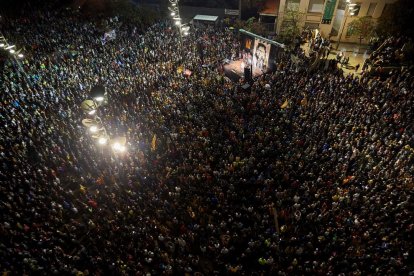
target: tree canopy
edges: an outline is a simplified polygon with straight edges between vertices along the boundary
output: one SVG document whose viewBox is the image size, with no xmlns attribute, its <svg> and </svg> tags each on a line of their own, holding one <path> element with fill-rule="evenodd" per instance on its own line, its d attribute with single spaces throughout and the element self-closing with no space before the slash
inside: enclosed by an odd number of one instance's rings
<svg viewBox="0 0 414 276">
<path fill-rule="evenodd" d="M 363 39 L 369 39 L 373 33 L 373 32 L 375 28 L 375 24 L 373 20 L 370 16 L 366 16 L 355 19 L 348 26 L 348 34 L 358 36 L 361 45 Z"/>
</svg>

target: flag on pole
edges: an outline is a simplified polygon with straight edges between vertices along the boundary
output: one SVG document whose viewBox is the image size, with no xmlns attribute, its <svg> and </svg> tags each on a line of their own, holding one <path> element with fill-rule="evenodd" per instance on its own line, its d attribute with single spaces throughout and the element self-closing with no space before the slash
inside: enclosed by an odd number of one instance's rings
<svg viewBox="0 0 414 276">
<path fill-rule="evenodd" d="M 80 191 L 81 193 L 85 193 L 86 191 L 86 187 L 82 185 L 80 185 Z"/>
<path fill-rule="evenodd" d="M 108 32 L 105 32 L 103 38 L 101 40 L 103 46 L 107 41 L 109 41 L 115 39 L 116 39 L 116 33 L 115 29 Z"/>
<path fill-rule="evenodd" d="M 279 107 L 282 109 L 284 109 L 288 107 L 289 103 L 287 99 L 286 99 L 284 103 Z"/>
</svg>

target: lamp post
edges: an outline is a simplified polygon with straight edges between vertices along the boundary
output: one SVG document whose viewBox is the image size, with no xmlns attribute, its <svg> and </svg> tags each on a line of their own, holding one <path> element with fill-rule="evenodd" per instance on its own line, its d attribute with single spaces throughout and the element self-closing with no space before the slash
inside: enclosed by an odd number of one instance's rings
<svg viewBox="0 0 414 276">
<path fill-rule="evenodd" d="M 353 16 L 354 14 L 354 12 L 349 10 L 351 7 L 356 6 L 356 4 L 352 4 L 351 1 L 352 0 L 346 0 L 346 5 L 344 13 L 344 18 L 342 26 L 341 26 L 339 35 L 336 47 L 336 50 L 338 50 L 339 46 L 343 33 L 343 32 L 345 28 L 348 17 L 348 12 L 350 16 Z"/>
<path fill-rule="evenodd" d="M 91 89 L 90 94 L 91 99 L 84 100 L 81 104 L 81 108 L 90 118 L 82 119 L 82 124 L 88 129 L 90 134 L 92 138 L 96 139 L 100 146 L 104 146 L 110 142 L 112 149 L 114 153 L 122 153 L 126 151 L 126 137 L 122 137 L 110 138 L 108 133 L 101 119 L 98 115 L 97 111 L 99 107 L 107 103 L 107 97 L 105 88 L 101 85 L 96 85 Z"/>
<path fill-rule="evenodd" d="M 0 49 L 2 49 L 9 52 L 11 54 L 16 58 L 16 57 L 21 59 L 22 58 L 25 56 L 21 53 L 22 49 L 16 50 L 16 45 L 10 44 L 9 44 L 4 36 L 0 33 Z"/>
<path fill-rule="evenodd" d="M 183 43 L 183 34 L 184 36 L 188 35 L 189 28 L 188 23 L 186 24 L 182 24 L 180 15 L 179 6 L 179 0 L 169 0 L 171 4 L 171 7 L 167 8 L 171 11 L 171 16 L 172 16 L 176 26 L 178 27 L 179 32 L 180 46 L 180 50 L 181 60 L 184 64 Z"/>
</svg>

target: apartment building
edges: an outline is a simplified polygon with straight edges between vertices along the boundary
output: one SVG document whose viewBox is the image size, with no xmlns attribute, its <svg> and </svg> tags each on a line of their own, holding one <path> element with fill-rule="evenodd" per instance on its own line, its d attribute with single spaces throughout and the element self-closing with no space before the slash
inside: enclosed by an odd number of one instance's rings
<svg viewBox="0 0 414 276">
<path fill-rule="evenodd" d="M 349 34 L 348 27 L 351 22 L 359 17 L 370 16 L 375 20 L 379 19 L 395 0 L 266 0 L 266 9 L 260 13 L 260 20 L 267 23 L 274 20 L 276 33 L 279 33 L 283 25 L 285 12 L 289 9 L 298 9 L 302 14 L 300 24 L 302 28 L 306 27 L 310 29 L 316 29 L 320 32 L 322 36 L 327 37 L 334 41 L 338 41 L 340 35 L 340 41 L 345 42 L 359 42 L 358 38 Z M 367 39 L 363 42 L 367 43 Z"/>
</svg>

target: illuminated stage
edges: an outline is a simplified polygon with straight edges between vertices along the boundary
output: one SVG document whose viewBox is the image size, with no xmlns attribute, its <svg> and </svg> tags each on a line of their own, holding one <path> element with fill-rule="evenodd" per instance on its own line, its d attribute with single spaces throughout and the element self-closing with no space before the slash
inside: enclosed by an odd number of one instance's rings
<svg viewBox="0 0 414 276">
<path fill-rule="evenodd" d="M 225 75 L 229 78 L 234 81 L 238 81 L 240 78 L 244 77 L 244 68 L 246 67 L 246 63 L 243 62 L 243 59 L 238 59 L 240 60 L 236 60 L 224 65 L 224 69 Z M 267 72 L 268 71 L 263 71 L 257 67 L 253 67 L 253 78 L 255 78 Z M 252 67 L 248 65 L 247 64 L 247 68 L 249 69 Z"/>
<path fill-rule="evenodd" d="M 243 78 L 248 82 L 250 82 L 250 78 L 254 79 L 263 74 L 275 70 L 277 63 L 280 61 L 284 54 L 285 45 L 268 39 L 247 31 L 241 29 L 239 30 L 240 36 L 240 44 L 241 48 L 239 52 L 240 56 L 238 60 L 231 61 L 229 60 L 225 60 L 224 65 L 224 72 L 227 77 L 234 81 L 238 81 Z M 249 72 L 252 70 L 252 74 Z"/>
</svg>

